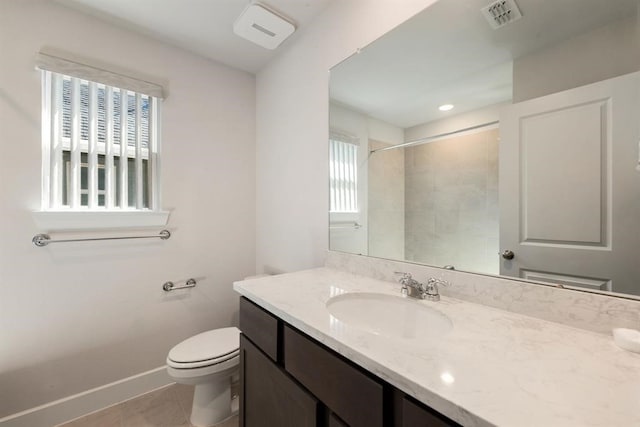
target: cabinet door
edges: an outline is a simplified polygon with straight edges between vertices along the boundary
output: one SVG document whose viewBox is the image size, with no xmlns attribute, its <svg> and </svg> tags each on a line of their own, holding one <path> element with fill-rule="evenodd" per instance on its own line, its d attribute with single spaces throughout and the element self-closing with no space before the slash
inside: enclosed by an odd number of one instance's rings
<svg viewBox="0 0 640 427">
<path fill-rule="evenodd" d="M 315 396 L 345 423 L 352 427 L 383 427 L 384 414 L 384 393 L 382 383 L 376 380 L 370 375 L 305 335 L 289 326 L 284 327 L 284 364 L 286 371 Z"/>
<path fill-rule="evenodd" d="M 336 415 L 332 413 L 330 416 L 329 421 L 329 427 L 348 427 L 347 424 L 346 424 L 339 419 Z"/>
<path fill-rule="evenodd" d="M 315 427 L 317 423 L 318 403 L 314 398 L 301 388 L 245 337 L 241 334 L 240 345 L 240 361 L 241 365 L 240 378 L 240 427 Z"/>
<path fill-rule="evenodd" d="M 433 410 L 415 402 L 406 397 L 402 398 L 402 427 L 450 427 L 459 426 L 458 424 Z"/>
</svg>

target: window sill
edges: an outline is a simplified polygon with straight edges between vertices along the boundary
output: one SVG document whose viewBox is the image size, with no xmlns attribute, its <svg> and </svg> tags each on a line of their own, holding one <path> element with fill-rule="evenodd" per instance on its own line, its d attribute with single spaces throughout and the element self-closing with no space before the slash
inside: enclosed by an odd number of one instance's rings
<svg viewBox="0 0 640 427">
<path fill-rule="evenodd" d="M 361 218 L 360 212 L 329 212 L 329 219 L 331 223 L 336 222 L 358 222 Z"/>
<path fill-rule="evenodd" d="M 36 211 L 31 213 L 38 229 L 42 231 L 85 230 L 111 229 L 132 228 L 153 227 L 166 226 L 170 212 L 166 211 L 105 211 L 101 212 L 91 211 L 58 210 L 56 211 Z"/>
</svg>

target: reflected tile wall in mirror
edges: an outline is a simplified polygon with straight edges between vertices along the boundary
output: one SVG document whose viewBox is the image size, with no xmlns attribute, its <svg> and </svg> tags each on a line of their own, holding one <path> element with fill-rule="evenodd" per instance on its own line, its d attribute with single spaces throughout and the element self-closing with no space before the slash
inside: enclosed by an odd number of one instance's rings
<svg viewBox="0 0 640 427">
<path fill-rule="evenodd" d="M 498 208 L 498 130 L 494 128 L 463 135 L 450 137 L 437 141 L 404 149 L 406 190 L 405 260 L 437 266 L 452 265 L 459 269 L 499 274 L 498 253 L 499 249 Z"/>
</svg>

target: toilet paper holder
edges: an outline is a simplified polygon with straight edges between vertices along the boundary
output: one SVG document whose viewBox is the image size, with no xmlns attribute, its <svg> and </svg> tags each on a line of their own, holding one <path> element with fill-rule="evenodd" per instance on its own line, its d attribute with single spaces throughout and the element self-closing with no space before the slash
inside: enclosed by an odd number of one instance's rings
<svg viewBox="0 0 640 427">
<path fill-rule="evenodd" d="M 162 289 L 167 292 L 175 290 L 190 288 L 195 287 L 197 283 L 195 279 L 193 278 L 189 278 L 191 279 L 186 280 L 184 285 L 178 286 L 175 285 L 173 281 L 168 281 L 163 284 Z"/>
</svg>

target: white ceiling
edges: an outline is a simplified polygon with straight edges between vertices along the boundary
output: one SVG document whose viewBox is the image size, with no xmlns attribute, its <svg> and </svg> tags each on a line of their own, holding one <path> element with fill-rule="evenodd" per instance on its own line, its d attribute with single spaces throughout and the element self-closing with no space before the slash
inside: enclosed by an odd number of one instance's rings
<svg viewBox="0 0 640 427">
<path fill-rule="evenodd" d="M 331 70 L 330 81 L 330 99 L 378 119 L 405 128 L 510 100 L 512 92 L 512 63 L 514 59 L 563 40 L 636 13 L 637 0 L 516 0 L 524 18 L 496 30 L 491 29 L 479 10 L 491 0 L 441 0 L 363 49 Z M 446 103 L 457 105 L 455 109 L 446 113 L 438 111 L 437 107 Z"/>
<path fill-rule="evenodd" d="M 232 28 L 234 22 L 247 5 L 254 2 L 250 0 L 56 0 L 59 4 L 79 10 L 128 29 L 139 32 L 221 63 L 253 73 L 257 72 L 281 50 L 294 40 L 303 28 L 324 10 L 332 0 L 266 0 L 260 2 L 295 23 L 297 31 L 276 50 L 267 50 L 235 35 Z"/>
</svg>

